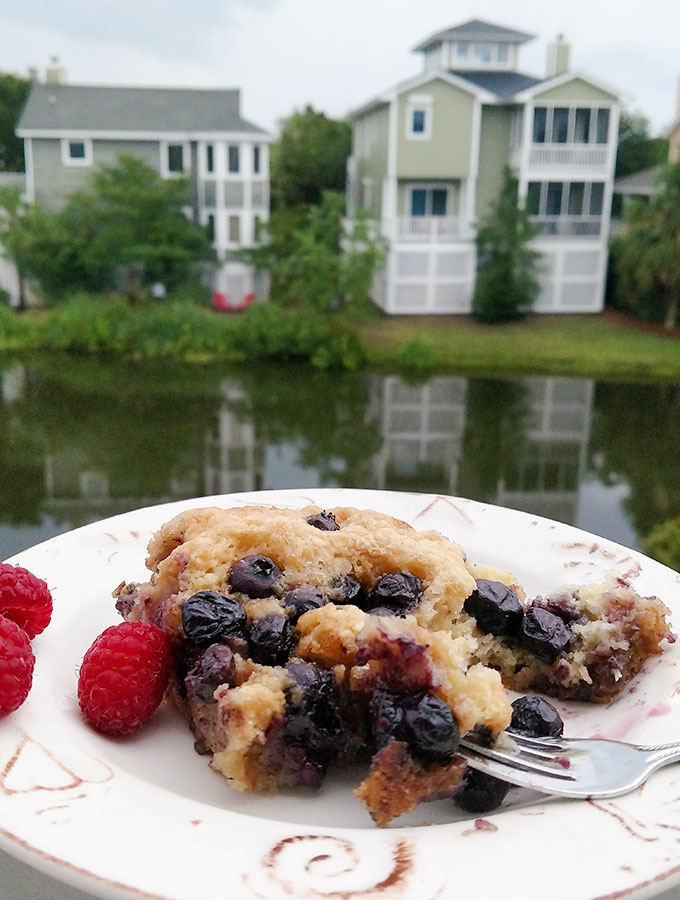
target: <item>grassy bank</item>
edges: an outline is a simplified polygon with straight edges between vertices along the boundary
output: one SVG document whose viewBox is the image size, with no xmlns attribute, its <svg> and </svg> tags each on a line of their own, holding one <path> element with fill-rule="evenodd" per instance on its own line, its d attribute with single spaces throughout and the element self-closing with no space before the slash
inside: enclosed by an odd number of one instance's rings
<svg viewBox="0 0 680 900">
<path fill-rule="evenodd" d="M 338 316 L 322 316 L 304 311 L 286 312 L 274 304 L 257 304 L 244 314 L 229 315 L 187 303 L 158 303 L 129 306 L 125 301 L 80 296 L 51 310 L 19 314 L 0 306 L 0 351 L 57 351 L 85 355 L 115 355 L 138 359 L 171 358 L 204 363 L 216 360 L 232 362 L 298 359 L 320 368 L 356 369 L 365 366 L 376 370 L 420 373 L 535 374 L 647 379 L 651 378 L 680 379 L 680 336 L 650 333 L 630 322 L 609 316 L 533 316 L 519 322 L 493 326 L 479 324 L 466 316 L 388 317 L 375 315 L 362 322 L 349 322 Z"/>
<path fill-rule="evenodd" d="M 673 336 L 646 332 L 627 322 L 605 315 L 533 316 L 519 322 L 495 326 L 482 325 L 467 317 L 450 316 L 385 318 L 362 326 L 361 332 L 370 364 L 381 369 L 393 368 L 396 359 L 406 368 L 420 368 L 446 372 L 528 374 L 675 379 L 680 378 L 680 334 Z"/>
</svg>

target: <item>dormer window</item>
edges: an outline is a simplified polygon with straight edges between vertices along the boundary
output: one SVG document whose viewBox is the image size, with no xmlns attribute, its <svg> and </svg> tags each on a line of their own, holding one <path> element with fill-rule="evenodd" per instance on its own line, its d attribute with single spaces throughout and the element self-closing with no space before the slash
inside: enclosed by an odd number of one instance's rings
<svg viewBox="0 0 680 900">
<path fill-rule="evenodd" d="M 77 139 L 62 139 L 61 146 L 62 163 L 66 166 L 92 166 L 92 141 L 88 139 Z"/>
<path fill-rule="evenodd" d="M 414 140 L 427 140 L 431 137 L 432 129 L 432 98 L 429 96 L 411 95 L 408 99 L 406 114 L 406 138 Z"/>
</svg>

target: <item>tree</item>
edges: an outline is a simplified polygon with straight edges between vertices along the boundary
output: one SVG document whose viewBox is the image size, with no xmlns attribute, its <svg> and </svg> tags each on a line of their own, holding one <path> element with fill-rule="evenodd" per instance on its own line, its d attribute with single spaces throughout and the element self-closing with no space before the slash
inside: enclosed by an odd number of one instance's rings
<svg viewBox="0 0 680 900">
<path fill-rule="evenodd" d="M 135 157 L 121 156 L 118 165 L 103 166 L 92 175 L 89 187 L 70 195 L 63 209 L 55 213 L 46 212 L 38 205 L 16 210 L 7 218 L 8 226 L 0 237 L 22 273 L 37 280 L 46 294 L 53 297 L 78 289 L 97 291 L 113 288 L 122 281 L 124 292 L 133 300 L 143 285 L 159 281 L 172 288 L 194 277 L 199 262 L 214 257 L 206 229 L 187 219 L 183 209 L 187 202 L 188 184 L 184 179 L 163 180 L 156 171 Z"/>
<path fill-rule="evenodd" d="M 351 150 L 351 125 L 347 122 L 330 118 L 308 106 L 301 112 L 295 112 L 283 123 L 279 137 L 271 149 L 271 179 L 272 199 L 275 207 L 292 207 L 300 205 L 318 205 L 325 191 L 343 192 L 345 187 L 346 166 Z"/>
<path fill-rule="evenodd" d="M 31 87 L 31 80 L 7 73 L 0 73 L 0 171 L 24 171 L 23 141 L 15 136 L 15 128 Z"/>
<path fill-rule="evenodd" d="M 536 273 L 539 254 L 530 247 L 529 243 L 536 233 L 524 207 L 518 203 L 517 181 L 506 167 L 500 193 L 487 218 L 481 224 L 476 235 L 477 259 L 477 275 L 472 304 L 473 314 L 482 322 L 492 323 L 521 318 L 531 309 L 539 291 L 539 285 Z"/>
<path fill-rule="evenodd" d="M 653 318 L 661 319 L 667 329 L 674 329 L 680 321 L 680 162 L 663 167 L 658 180 L 658 188 L 648 200 L 639 199 L 630 205 L 625 221 L 624 229 L 613 244 L 612 251 L 619 304 L 635 311 L 646 309 Z"/>
<path fill-rule="evenodd" d="M 641 115 L 623 111 L 620 116 L 615 177 L 620 178 L 665 163 L 668 157 L 668 140 L 664 138 L 654 138 L 650 136 L 648 119 Z"/>
<path fill-rule="evenodd" d="M 359 216 L 347 233 L 343 223 L 344 195 L 328 191 L 323 194 L 319 204 L 295 210 L 277 209 L 267 226 L 268 239 L 261 247 L 242 251 L 239 255 L 253 265 L 270 270 L 272 278 L 272 300 L 290 308 L 306 308 L 320 312 L 358 310 L 368 307 L 373 278 L 384 257 L 384 248 L 381 242 L 370 238 L 366 221 Z"/>
</svg>

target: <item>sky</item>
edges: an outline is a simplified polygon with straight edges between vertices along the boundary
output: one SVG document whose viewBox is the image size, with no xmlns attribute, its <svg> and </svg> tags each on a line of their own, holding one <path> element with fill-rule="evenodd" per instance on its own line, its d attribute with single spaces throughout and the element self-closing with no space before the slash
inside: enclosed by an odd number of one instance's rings
<svg viewBox="0 0 680 900">
<path fill-rule="evenodd" d="M 627 110 L 647 116 L 652 134 L 661 134 L 677 115 L 676 95 L 680 68 L 678 45 L 680 6 L 677 0 L 551 0 L 483 0 L 456 2 L 441 0 L 114 0 L 0 0 L 0 70 L 22 75 L 35 66 L 41 75 L 52 56 L 58 56 L 68 73 L 69 83 L 241 88 L 242 115 L 274 133 L 281 120 L 308 104 L 332 117 L 339 118 L 396 83 L 421 71 L 421 55 L 412 53 L 412 47 L 428 35 L 476 17 L 537 36 L 521 50 L 520 70 L 539 76 L 544 75 L 547 46 L 560 32 L 571 45 L 571 66 L 622 92 Z"/>
</svg>

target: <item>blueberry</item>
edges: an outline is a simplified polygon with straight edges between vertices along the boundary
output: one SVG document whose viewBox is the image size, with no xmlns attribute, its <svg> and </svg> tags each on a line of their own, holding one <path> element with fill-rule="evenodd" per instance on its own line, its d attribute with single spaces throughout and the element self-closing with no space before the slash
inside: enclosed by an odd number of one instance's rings
<svg viewBox="0 0 680 900">
<path fill-rule="evenodd" d="M 539 659 L 547 663 L 553 663 L 562 652 L 568 648 L 571 643 L 573 636 L 571 629 L 561 618 L 547 610 L 533 605 L 525 614 L 519 632 L 519 637 L 523 646 L 535 655 Z"/>
<path fill-rule="evenodd" d="M 296 644 L 297 634 L 284 615 L 276 614 L 269 614 L 253 621 L 249 630 L 248 637 L 251 658 L 256 662 L 265 665 L 284 665 L 289 658 Z"/>
<path fill-rule="evenodd" d="M 290 611 L 290 621 L 295 623 L 301 615 L 310 610 L 319 608 L 327 603 L 329 599 L 328 596 L 322 589 L 312 585 L 302 585 L 285 591 L 282 600 L 283 605 Z"/>
<path fill-rule="evenodd" d="M 288 689 L 285 715 L 286 723 L 286 734 L 289 741 L 303 747 L 308 755 L 317 761 L 324 764 L 337 755 L 340 749 L 338 738 L 342 727 L 339 692 L 338 685 L 333 673 L 312 663 L 297 661 L 289 664 L 287 669 L 294 683 L 293 687 Z"/>
<path fill-rule="evenodd" d="M 464 774 L 459 788 L 453 798 L 456 805 L 468 812 L 475 813 L 484 813 L 496 809 L 502 802 L 510 787 L 508 783 L 478 770 L 471 768 L 467 768 Z"/>
<path fill-rule="evenodd" d="M 337 577 L 332 581 L 329 592 L 329 596 L 332 602 L 339 604 L 352 604 L 363 608 L 365 601 L 365 595 L 362 587 L 359 581 L 353 576 L 348 574 Z"/>
<path fill-rule="evenodd" d="M 402 705 L 403 697 L 395 692 L 383 688 L 379 688 L 372 693 L 369 703 L 369 720 L 370 730 L 377 748 L 382 748 L 392 739 L 401 740 L 405 739 L 404 726 L 404 709 Z"/>
<path fill-rule="evenodd" d="M 306 522 L 310 525 L 322 531 L 336 531 L 340 529 L 336 522 L 333 512 L 323 510 L 321 513 L 311 515 L 306 518 Z"/>
<path fill-rule="evenodd" d="M 260 555 L 248 555 L 232 565 L 229 574 L 229 582 L 233 590 L 247 595 L 252 598 L 259 598 L 269 596 L 274 593 L 281 579 L 281 570 L 275 562 L 268 557 Z"/>
<path fill-rule="evenodd" d="M 467 613 L 475 618 L 479 627 L 483 632 L 498 635 L 512 634 L 518 630 L 522 622 L 523 610 L 517 595 L 506 586 L 500 582 L 484 579 L 479 579 L 476 584 L 476 589 L 465 599 L 464 608 Z"/>
<path fill-rule="evenodd" d="M 455 718 L 449 706 L 437 697 L 427 693 L 411 697 L 404 713 L 404 723 L 407 734 L 407 742 L 413 755 L 428 761 L 448 759 L 459 746 L 459 732 Z"/>
<path fill-rule="evenodd" d="M 213 702 L 213 691 L 222 684 L 233 685 L 236 673 L 236 667 L 233 653 L 230 648 L 225 645 L 217 643 L 209 646 L 195 662 L 185 677 L 184 681 L 187 698 L 204 703 Z"/>
<path fill-rule="evenodd" d="M 422 583 L 420 579 L 408 572 L 398 572 L 383 575 L 378 578 L 369 594 L 368 602 L 371 608 L 384 607 L 394 610 L 397 615 L 402 614 L 416 606 L 420 599 L 422 592 Z"/>
<path fill-rule="evenodd" d="M 224 596 L 214 591 L 202 590 L 186 600 L 182 608 L 182 625 L 185 636 L 199 646 L 204 647 L 216 642 L 222 642 L 229 637 L 242 635 L 246 620 L 246 614 L 240 603 L 233 598 Z"/>
<path fill-rule="evenodd" d="M 542 737 L 547 736 L 556 737 L 562 735 L 564 726 L 561 718 L 554 706 L 540 696 L 524 696 L 513 701 L 512 706 L 513 711 L 509 730 L 534 737 Z"/>
</svg>

